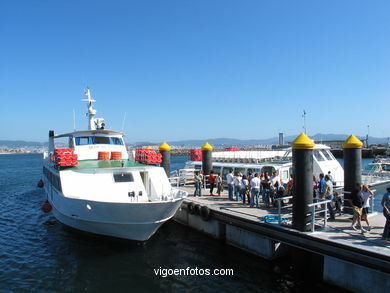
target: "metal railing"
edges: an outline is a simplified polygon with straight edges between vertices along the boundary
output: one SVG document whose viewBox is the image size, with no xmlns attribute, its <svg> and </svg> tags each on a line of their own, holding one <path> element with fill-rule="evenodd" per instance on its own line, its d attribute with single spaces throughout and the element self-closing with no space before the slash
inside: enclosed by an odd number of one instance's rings
<svg viewBox="0 0 390 293">
<path fill-rule="evenodd" d="M 319 214 L 324 213 L 324 220 L 323 227 L 325 228 L 327 225 L 327 217 L 328 211 L 327 204 L 333 201 L 331 200 L 317 200 L 319 201 L 311 204 L 306 205 L 311 209 L 311 213 L 309 214 L 311 217 L 311 223 L 310 221 L 311 228 L 311 232 L 315 232 L 315 224 L 319 222 L 316 222 L 316 215 Z M 317 211 L 317 206 L 321 208 L 318 210 Z M 322 210 L 321 206 L 324 205 L 324 207 Z"/>
<path fill-rule="evenodd" d="M 287 208 L 292 207 L 292 204 L 282 205 L 282 201 L 288 199 L 288 200 L 293 198 L 293 196 L 284 196 L 286 197 L 282 197 L 274 198 L 274 200 L 277 200 L 278 204 L 278 224 L 282 224 L 282 208 Z M 289 213 L 284 213 L 283 215 L 290 215 L 293 213 L 291 212 Z"/>
</svg>

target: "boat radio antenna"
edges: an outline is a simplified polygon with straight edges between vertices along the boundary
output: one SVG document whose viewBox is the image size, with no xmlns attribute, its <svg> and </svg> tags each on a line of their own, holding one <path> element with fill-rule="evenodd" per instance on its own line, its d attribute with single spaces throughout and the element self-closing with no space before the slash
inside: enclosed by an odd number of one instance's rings
<svg viewBox="0 0 390 293">
<path fill-rule="evenodd" d="M 85 94 L 86 97 L 87 95 L 87 99 L 82 99 L 82 101 L 86 101 L 88 104 L 88 112 L 85 114 L 87 115 L 89 119 L 88 128 L 90 130 L 96 130 L 95 121 L 94 117 L 96 113 L 96 111 L 97 110 L 93 109 L 93 102 L 96 102 L 96 100 L 92 99 L 89 87 L 87 87 Z"/>
<path fill-rule="evenodd" d="M 306 112 L 307 111 L 303 110 L 303 115 L 302 113 L 303 121 L 303 129 L 305 134 L 307 134 L 306 127 Z"/>
</svg>

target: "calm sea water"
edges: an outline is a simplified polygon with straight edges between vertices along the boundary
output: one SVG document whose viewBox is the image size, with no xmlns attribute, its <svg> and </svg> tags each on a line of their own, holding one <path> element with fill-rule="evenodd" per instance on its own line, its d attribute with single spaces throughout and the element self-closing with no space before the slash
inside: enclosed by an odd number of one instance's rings
<svg viewBox="0 0 390 293">
<path fill-rule="evenodd" d="M 231 247 L 172 221 L 165 224 L 146 244 L 128 241 L 121 241 L 75 232 L 58 223 L 51 214 L 44 214 L 40 209 L 45 198 L 42 190 L 35 187 L 42 174 L 41 155 L 0 155 L 0 292 L 218 292 L 282 292 L 299 291 L 300 285 L 291 286 L 282 275 L 273 273 L 274 264 Z M 209 269 L 233 269 L 235 276 L 172 276 L 165 278 L 155 275 L 154 269 L 165 268 L 171 269 L 187 267 Z M 188 157 L 178 157 L 172 156 L 172 169 L 182 168 Z M 323 284 L 306 284 L 309 290 L 316 290 L 320 285 L 322 292 L 335 292 Z"/>
</svg>

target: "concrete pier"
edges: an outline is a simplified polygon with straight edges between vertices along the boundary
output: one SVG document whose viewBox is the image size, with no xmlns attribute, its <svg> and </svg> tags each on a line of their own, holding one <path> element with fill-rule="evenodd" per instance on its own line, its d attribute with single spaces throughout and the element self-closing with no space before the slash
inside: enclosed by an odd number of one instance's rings
<svg viewBox="0 0 390 293">
<path fill-rule="evenodd" d="M 389 286 L 390 272 L 390 243 L 380 239 L 385 220 L 381 214 L 375 214 L 369 217 L 373 228 L 371 232 L 362 234 L 351 229 L 351 216 L 346 214 L 336 217 L 336 222 L 331 222 L 326 229 L 317 229 L 315 233 L 298 231 L 292 228 L 291 208 L 283 210 L 283 225 L 271 220 L 272 216 L 277 214 L 277 208 L 251 208 L 236 201 L 229 201 L 226 190 L 221 197 L 216 196 L 188 197 L 183 203 L 181 208 L 174 217 L 176 221 L 226 243 L 266 259 L 274 259 L 291 254 L 296 249 L 300 250 L 310 257 L 310 262 L 316 261 L 316 269 L 324 281 L 355 292 L 387 292 Z M 194 187 L 183 187 L 192 195 Z"/>
</svg>

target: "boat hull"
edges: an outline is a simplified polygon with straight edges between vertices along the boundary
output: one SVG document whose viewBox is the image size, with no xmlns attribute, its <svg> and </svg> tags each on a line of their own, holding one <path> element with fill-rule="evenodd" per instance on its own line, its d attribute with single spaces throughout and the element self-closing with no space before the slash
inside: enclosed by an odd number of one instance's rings
<svg viewBox="0 0 390 293">
<path fill-rule="evenodd" d="M 53 213 L 56 219 L 66 225 L 76 229 L 96 234 L 138 241 L 146 241 L 157 231 L 160 226 L 174 216 L 177 210 L 179 209 L 183 199 L 177 199 L 173 201 L 152 202 L 140 203 L 122 203 L 100 202 L 78 199 L 64 197 L 60 192 L 54 191 L 52 195 L 48 194 L 48 198 L 53 207 Z"/>
</svg>

